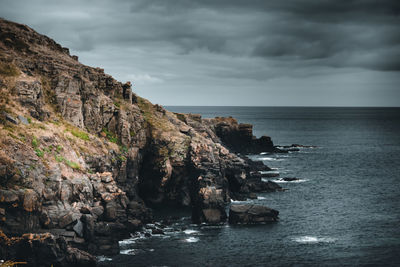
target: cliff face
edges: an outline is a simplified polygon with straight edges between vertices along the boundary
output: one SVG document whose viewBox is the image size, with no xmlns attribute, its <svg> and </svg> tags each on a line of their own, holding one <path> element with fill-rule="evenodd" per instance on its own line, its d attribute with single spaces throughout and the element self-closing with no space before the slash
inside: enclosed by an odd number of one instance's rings
<svg viewBox="0 0 400 267">
<path fill-rule="evenodd" d="M 251 126 L 239 124 L 231 118 L 202 119 L 199 115 L 187 114 L 174 114 L 132 93 L 131 84 L 118 82 L 98 68 L 94 68 L 79 64 L 77 56 L 71 56 L 68 50 L 47 37 L 39 34 L 26 26 L 0 19 L 0 228 L 7 236 L 20 236 L 26 233 L 52 233 L 15 238 L 13 242 L 3 235 L 1 242 L 0 258 L 18 258 L 17 249 L 8 249 L 19 244 L 34 255 L 37 246 L 32 246 L 32 242 L 45 246 L 55 243 L 60 250 L 54 249 L 44 259 L 61 264 L 90 264 L 94 259 L 82 250 L 95 254 L 118 254 L 118 241 L 137 229 L 144 223 L 151 221 L 151 212 L 148 206 L 169 204 L 192 207 L 194 223 L 218 223 L 226 220 L 225 207 L 230 198 L 243 198 L 255 191 L 273 191 L 279 189 L 275 184 L 261 182 L 260 171 L 268 168 L 231 152 L 249 153 L 275 150 L 271 141 L 267 136 L 257 140 L 252 134 Z M 25 256 L 31 263 L 41 265 L 33 256 Z"/>
</svg>

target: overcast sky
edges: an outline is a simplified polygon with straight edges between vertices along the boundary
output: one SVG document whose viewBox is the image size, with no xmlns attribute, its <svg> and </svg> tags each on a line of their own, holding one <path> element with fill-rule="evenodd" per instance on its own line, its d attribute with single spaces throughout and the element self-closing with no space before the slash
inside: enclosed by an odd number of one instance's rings
<svg viewBox="0 0 400 267">
<path fill-rule="evenodd" d="M 133 91 L 155 103 L 166 105 L 209 105 L 302 106 L 400 106 L 400 0 L 286 0 L 113 0 L 56 1 L 52 0 L 0 0 L 0 17 L 28 25 L 40 33 L 50 36 L 62 45 L 70 48 L 72 54 L 78 55 L 81 63 L 96 67 L 100 67 L 120 81 L 133 81 Z"/>
</svg>

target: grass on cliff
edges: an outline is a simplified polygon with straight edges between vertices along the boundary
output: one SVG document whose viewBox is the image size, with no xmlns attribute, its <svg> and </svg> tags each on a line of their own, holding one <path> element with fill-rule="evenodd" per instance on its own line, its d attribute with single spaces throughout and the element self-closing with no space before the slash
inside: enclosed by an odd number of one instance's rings
<svg viewBox="0 0 400 267">
<path fill-rule="evenodd" d="M 119 141 L 119 140 L 116 134 L 111 132 L 106 128 L 103 128 L 102 132 L 105 137 L 111 142 L 114 143 L 118 143 Z"/>
<path fill-rule="evenodd" d="M 75 170 L 81 170 L 81 168 L 80 164 L 72 161 L 68 160 L 62 156 L 60 155 L 55 155 L 55 160 L 59 163 L 64 163 L 68 166 Z"/>
<path fill-rule="evenodd" d="M 90 141 L 90 137 L 88 133 L 68 123 L 65 123 L 66 130 L 64 131 L 70 132 L 73 136 L 78 138 L 84 141 Z"/>
<path fill-rule="evenodd" d="M 146 122 L 151 128 L 164 131 L 169 131 L 173 130 L 173 128 L 168 120 L 165 116 L 161 115 L 159 110 L 157 110 L 156 105 L 154 105 L 144 98 L 138 97 L 137 98 L 138 105 L 144 118 Z"/>
<path fill-rule="evenodd" d="M 13 63 L 9 62 L 0 62 L 0 75 L 12 77 L 13 76 L 17 76 L 19 75 L 19 71 L 15 65 Z"/>
<path fill-rule="evenodd" d="M 85 141 L 89 141 L 90 139 L 89 135 L 87 133 L 80 130 L 74 129 L 69 129 L 69 130 L 73 136 L 77 137 Z"/>
</svg>

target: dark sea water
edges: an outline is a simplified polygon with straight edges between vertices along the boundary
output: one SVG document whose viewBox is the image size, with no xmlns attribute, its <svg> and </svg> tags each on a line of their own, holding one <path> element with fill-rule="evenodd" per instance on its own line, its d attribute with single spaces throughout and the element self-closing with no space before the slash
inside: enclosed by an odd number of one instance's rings
<svg viewBox="0 0 400 267">
<path fill-rule="evenodd" d="M 343 108 L 259 107 L 167 107 L 169 111 L 201 114 L 205 117 L 232 116 L 243 122 L 253 124 L 255 135 L 270 135 L 276 145 L 289 145 L 293 143 L 318 146 L 315 148 L 305 148 L 300 151 L 287 154 L 273 154 L 253 155 L 253 159 L 260 160 L 280 173 L 280 177 L 299 177 L 301 181 L 280 184 L 289 191 L 260 194 L 257 200 L 246 201 L 265 205 L 280 211 L 280 222 L 272 224 L 257 226 L 198 226 L 190 224 L 190 214 L 183 212 L 173 227 L 186 231 L 171 232 L 164 236 L 156 236 L 149 238 L 134 238 L 121 242 L 122 254 L 102 264 L 120 266 L 342 266 L 400 266 L 400 108 Z"/>
</svg>

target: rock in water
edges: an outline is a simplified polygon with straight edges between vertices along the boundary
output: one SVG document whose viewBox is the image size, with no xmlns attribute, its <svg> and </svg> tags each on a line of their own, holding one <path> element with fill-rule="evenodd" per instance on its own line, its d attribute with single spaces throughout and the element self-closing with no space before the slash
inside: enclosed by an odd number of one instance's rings
<svg viewBox="0 0 400 267">
<path fill-rule="evenodd" d="M 260 224 L 270 222 L 274 222 L 278 220 L 279 211 L 263 206 L 259 205 L 245 204 L 238 205 L 231 205 L 229 212 L 229 224 Z"/>
</svg>

